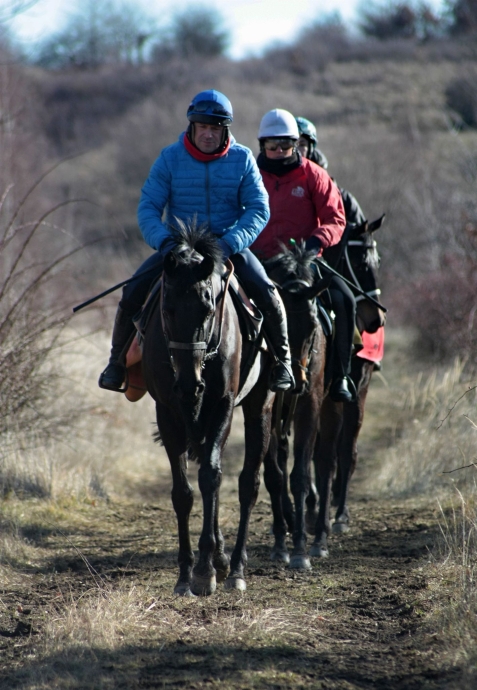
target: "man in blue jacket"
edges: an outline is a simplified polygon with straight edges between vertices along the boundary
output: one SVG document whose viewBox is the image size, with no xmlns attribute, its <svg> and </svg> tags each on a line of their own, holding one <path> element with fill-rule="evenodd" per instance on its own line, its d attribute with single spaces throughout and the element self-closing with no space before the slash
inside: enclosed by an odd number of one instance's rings
<svg viewBox="0 0 477 690">
<path fill-rule="evenodd" d="M 277 363 L 272 370 L 270 388 L 274 391 L 284 391 L 294 387 L 288 343 L 286 317 L 280 298 L 261 264 L 248 248 L 268 222 L 269 214 L 268 196 L 251 150 L 236 142 L 229 129 L 233 119 L 232 106 L 227 97 L 215 90 L 207 90 L 196 95 L 189 106 L 187 114 L 189 125 L 177 142 L 165 148 L 155 162 L 143 187 L 138 209 L 138 221 L 144 239 L 156 252 L 144 262 L 135 274 L 147 272 L 145 276 L 131 282 L 124 289 L 115 320 L 109 364 L 99 378 L 99 387 L 119 392 L 125 379 L 125 350 L 134 330 L 132 319 L 144 302 L 154 277 L 162 270 L 163 258 L 174 245 L 170 231 L 176 217 L 187 222 L 196 217 L 199 224 L 206 223 L 210 231 L 217 236 L 225 259 L 230 258 L 247 293 L 254 301 L 264 316 L 264 327 L 272 343 Z"/>
</svg>

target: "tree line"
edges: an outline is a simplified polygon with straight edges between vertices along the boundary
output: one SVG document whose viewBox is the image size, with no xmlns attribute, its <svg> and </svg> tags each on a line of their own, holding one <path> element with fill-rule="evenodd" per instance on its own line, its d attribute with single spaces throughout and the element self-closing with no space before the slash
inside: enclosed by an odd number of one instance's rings
<svg viewBox="0 0 477 690">
<path fill-rule="evenodd" d="M 166 27 L 159 28 L 155 21 L 130 0 L 98 2 L 89 0 L 70 15 L 65 27 L 43 40 L 31 59 L 34 63 L 47 69 L 60 69 L 71 68 L 92 69 L 109 64 L 137 64 L 162 62 L 176 56 L 188 58 L 193 56 L 212 57 L 225 55 L 232 42 L 232 36 L 221 14 L 204 6 L 190 6 L 174 15 Z M 425 0 L 397 0 L 393 2 L 364 3 L 359 14 L 358 27 L 361 37 L 383 41 L 406 39 L 425 41 L 447 38 L 473 36 L 477 31 L 477 0 L 448 0 L 439 13 Z M 353 40 L 339 13 L 333 13 L 312 23 L 302 31 L 300 39 L 312 35 L 319 38 L 319 34 L 331 30 L 335 39 L 349 42 Z M 10 0 L 10 11 L 19 12 L 35 2 L 25 0 Z"/>
</svg>

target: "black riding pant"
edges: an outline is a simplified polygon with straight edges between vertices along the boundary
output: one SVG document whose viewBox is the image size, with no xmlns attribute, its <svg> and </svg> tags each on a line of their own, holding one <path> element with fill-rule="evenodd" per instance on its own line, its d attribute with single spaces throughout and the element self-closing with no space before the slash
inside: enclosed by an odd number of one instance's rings
<svg viewBox="0 0 477 690">
<path fill-rule="evenodd" d="M 356 313 L 356 302 L 353 294 L 350 289 L 342 279 L 334 275 L 328 290 L 330 301 L 330 305 L 335 314 L 335 328 L 334 345 L 333 368 L 333 376 L 344 376 L 350 373 L 351 369 L 351 357 L 354 333 Z"/>
</svg>

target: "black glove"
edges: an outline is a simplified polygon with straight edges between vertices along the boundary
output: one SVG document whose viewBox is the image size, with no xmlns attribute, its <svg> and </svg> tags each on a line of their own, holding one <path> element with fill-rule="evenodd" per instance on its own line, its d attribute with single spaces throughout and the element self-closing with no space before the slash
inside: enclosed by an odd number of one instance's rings
<svg viewBox="0 0 477 690">
<path fill-rule="evenodd" d="M 305 245 L 306 249 L 310 251 L 314 251 L 318 254 L 321 249 L 321 243 L 319 239 L 315 236 L 311 236 L 306 240 Z"/>
</svg>

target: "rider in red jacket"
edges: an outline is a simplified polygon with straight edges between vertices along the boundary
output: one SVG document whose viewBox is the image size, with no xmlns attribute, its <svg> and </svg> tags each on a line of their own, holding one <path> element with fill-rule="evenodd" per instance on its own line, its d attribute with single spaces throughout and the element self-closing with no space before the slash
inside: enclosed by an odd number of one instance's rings
<svg viewBox="0 0 477 690">
<path fill-rule="evenodd" d="M 261 122 L 258 135 L 261 151 L 257 161 L 264 183 L 269 195 L 271 219 L 251 246 L 251 250 L 261 259 L 267 259 L 281 252 L 281 243 L 288 245 L 290 238 L 296 241 L 305 240 L 307 249 L 314 250 L 319 255 L 323 250 L 340 242 L 346 223 L 345 213 L 340 191 L 326 171 L 314 163 L 301 156 L 297 149 L 299 133 L 295 117 L 286 110 L 276 109 L 266 113 Z M 356 305 L 353 294 L 340 278 L 333 277 L 329 290 L 332 310 L 335 314 L 335 332 L 333 352 L 332 380 L 329 397 L 338 402 L 350 402 L 354 399 L 349 378 L 355 319 Z"/>
<path fill-rule="evenodd" d="M 345 216 L 340 192 L 325 170 L 306 159 L 297 157 L 297 164 L 283 175 L 279 176 L 274 172 L 267 170 L 267 162 L 259 159 L 259 166 L 265 187 L 268 193 L 271 212 L 271 216 L 267 225 L 252 245 L 253 251 L 260 257 L 268 258 L 281 252 L 280 242 L 288 246 L 290 239 L 301 240 L 316 236 L 322 250 L 339 242 L 345 226 Z"/>
</svg>

